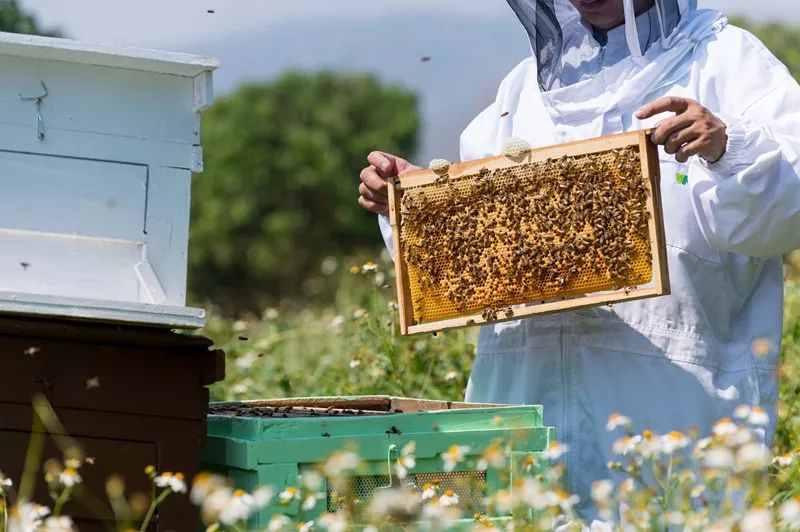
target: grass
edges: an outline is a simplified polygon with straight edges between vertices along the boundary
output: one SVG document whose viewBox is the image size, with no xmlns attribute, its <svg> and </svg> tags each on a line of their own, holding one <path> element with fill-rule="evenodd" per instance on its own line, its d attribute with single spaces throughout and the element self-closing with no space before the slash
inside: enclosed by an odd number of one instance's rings
<svg viewBox="0 0 800 532">
<path fill-rule="evenodd" d="M 262 316 L 234 321 L 212 315 L 204 332 L 216 341 L 227 353 L 227 378 L 212 388 L 212 399 L 223 400 L 330 395 L 385 394 L 451 400 L 462 400 L 475 351 L 476 329 L 446 332 L 438 336 L 401 337 L 398 332 L 393 273 L 388 257 L 384 256 L 376 264 L 365 266 L 361 261 L 328 259 L 323 268 L 329 281 L 339 287 L 334 298 L 329 304 L 299 308 L 290 307 L 267 309 Z M 780 454 L 800 448 L 800 297 L 800 277 L 788 276 L 786 284 L 784 353 L 781 371 L 780 418 L 775 447 Z"/>
</svg>

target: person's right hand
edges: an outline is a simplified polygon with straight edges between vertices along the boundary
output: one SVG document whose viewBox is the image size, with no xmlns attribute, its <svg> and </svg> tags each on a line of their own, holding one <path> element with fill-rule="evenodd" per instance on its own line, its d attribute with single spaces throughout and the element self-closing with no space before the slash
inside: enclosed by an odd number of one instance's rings
<svg viewBox="0 0 800 532">
<path fill-rule="evenodd" d="M 411 171 L 420 170 L 421 168 L 399 157 L 384 152 L 374 151 L 367 158 L 370 165 L 362 170 L 360 177 L 359 195 L 358 202 L 364 209 L 377 214 L 388 215 L 388 191 L 387 178 L 398 176 Z"/>
</svg>

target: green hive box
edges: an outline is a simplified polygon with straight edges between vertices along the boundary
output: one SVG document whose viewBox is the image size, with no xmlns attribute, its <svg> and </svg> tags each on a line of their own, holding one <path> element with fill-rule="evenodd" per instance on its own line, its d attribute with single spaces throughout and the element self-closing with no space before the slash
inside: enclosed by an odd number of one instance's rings
<svg viewBox="0 0 800 532">
<path fill-rule="evenodd" d="M 368 500 L 374 492 L 390 483 L 387 461 L 409 442 L 416 442 L 416 464 L 402 484 L 420 488 L 426 483 L 437 480 L 443 489 L 452 489 L 459 494 L 462 504 L 470 513 L 483 513 L 501 519 L 507 516 L 488 514 L 483 498 L 499 490 L 511 488 L 512 480 L 521 461 L 529 455 L 538 456 L 554 439 L 554 429 L 542 426 L 542 408 L 538 406 L 498 406 L 373 396 L 365 397 L 312 398 L 211 404 L 208 420 L 208 440 L 201 452 L 201 468 L 231 477 L 238 487 L 249 491 L 259 486 L 273 486 L 276 490 L 301 486 L 303 473 L 314 471 L 334 452 L 348 450 L 356 452 L 364 462 L 357 475 L 351 479 L 350 485 L 360 500 Z M 302 510 L 299 500 L 287 506 L 273 504 L 256 515 L 250 525 L 263 528 L 274 514 L 284 514 L 305 523 L 327 511 L 335 512 L 337 504 L 328 485 L 328 497 L 309 511 Z M 513 450 L 507 470 L 481 470 L 476 466 L 486 447 L 495 442 Z M 451 445 L 469 446 L 466 458 L 451 472 L 444 472 L 441 456 Z"/>
</svg>

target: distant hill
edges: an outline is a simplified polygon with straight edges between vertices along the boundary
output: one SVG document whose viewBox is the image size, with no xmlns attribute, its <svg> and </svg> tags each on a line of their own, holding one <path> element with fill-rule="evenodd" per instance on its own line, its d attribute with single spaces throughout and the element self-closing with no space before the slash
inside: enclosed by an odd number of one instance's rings
<svg viewBox="0 0 800 532">
<path fill-rule="evenodd" d="M 469 121 L 492 101 L 500 81 L 528 53 L 529 46 L 523 30 L 510 11 L 506 14 L 482 18 L 466 16 L 444 20 L 416 10 L 389 18 L 359 18 L 311 19 L 286 25 L 265 25 L 262 30 L 238 34 L 224 41 L 199 43 L 190 47 L 195 51 L 210 51 L 221 60 L 222 67 L 215 78 L 219 93 L 230 91 L 242 83 L 270 79 L 286 69 L 331 69 L 357 72 L 370 71 L 387 80 L 403 84 L 420 95 L 424 126 L 418 158 L 423 164 L 433 158 L 442 157 L 454 160 L 458 158 L 458 136 Z M 421 61 L 422 56 L 431 57 L 430 61 Z"/>
</svg>

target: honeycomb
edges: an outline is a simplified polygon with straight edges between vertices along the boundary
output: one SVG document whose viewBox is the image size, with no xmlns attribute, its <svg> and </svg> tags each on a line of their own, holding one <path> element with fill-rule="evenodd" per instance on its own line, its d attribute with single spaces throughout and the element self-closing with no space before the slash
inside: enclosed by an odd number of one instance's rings
<svg viewBox="0 0 800 532">
<path fill-rule="evenodd" d="M 647 176 L 643 175 L 638 145 L 624 148 L 528 163 L 455 177 L 440 173 L 434 183 L 403 187 L 400 208 L 400 248 L 407 269 L 414 325 L 479 314 L 487 321 L 512 317 L 515 306 L 614 290 L 626 290 L 652 282 L 653 276 L 649 223 Z"/>
</svg>

